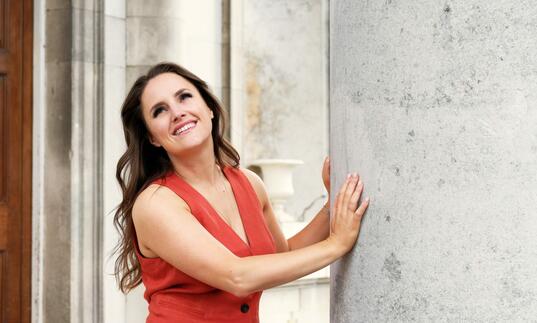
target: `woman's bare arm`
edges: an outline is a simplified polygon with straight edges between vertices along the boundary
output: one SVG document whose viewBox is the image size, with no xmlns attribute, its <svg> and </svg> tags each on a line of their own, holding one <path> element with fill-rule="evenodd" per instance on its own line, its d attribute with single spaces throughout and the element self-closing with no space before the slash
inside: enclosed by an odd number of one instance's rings
<svg viewBox="0 0 537 323">
<path fill-rule="evenodd" d="M 354 245 L 358 235 L 362 217 L 368 205 L 367 199 L 357 208 L 358 201 L 363 185 L 357 185 L 358 177 L 351 177 L 346 181 L 337 197 L 330 235 L 327 239 L 304 248 L 281 253 L 240 258 L 236 256 L 212 236 L 192 215 L 183 201 L 169 189 L 152 185 L 138 197 L 133 210 L 133 217 L 140 246 L 152 254 L 160 257 L 188 275 L 216 288 L 224 290 L 239 296 L 244 296 L 256 291 L 287 283 L 324 267 L 343 255 Z"/>
<path fill-rule="evenodd" d="M 303 229 L 293 236 L 287 240 L 288 244 L 289 250 L 295 250 L 303 248 L 323 240 L 329 236 L 330 231 L 330 227 L 329 222 L 330 222 L 329 213 L 329 206 L 327 203 L 316 215 Z"/>
<path fill-rule="evenodd" d="M 256 174 L 251 171 L 246 169 L 242 169 L 243 173 L 247 176 L 250 182 L 254 188 L 263 207 L 264 216 L 268 226 L 276 242 L 278 252 L 281 252 L 300 249 L 321 241 L 328 237 L 330 230 L 329 221 L 330 223 L 329 212 L 329 201 L 322 207 L 308 224 L 300 231 L 288 239 L 285 238 L 279 225 L 270 202 L 263 182 Z M 322 176 L 326 188 L 329 192 L 329 180 L 330 164 L 327 157 L 323 163 Z"/>
</svg>

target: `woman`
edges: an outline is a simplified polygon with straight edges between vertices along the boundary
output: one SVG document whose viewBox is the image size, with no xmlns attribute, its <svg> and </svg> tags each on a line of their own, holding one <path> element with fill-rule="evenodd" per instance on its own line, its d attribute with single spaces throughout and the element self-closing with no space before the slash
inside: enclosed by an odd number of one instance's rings
<svg viewBox="0 0 537 323">
<path fill-rule="evenodd" d="M 127 149 L 118 164 L 116 176 L 123 190 L 123 199 L 115 215 L 115 223 L 122 236 L 117 248 L 116 273 L 121 291 L 126 292 L 143 282 L 146 288 L 145 297 L 149 304 L 148 322 L 258 322 L 258 305 L 262 290 L 292 281 L 326 266 L 348 252 L 356 242 L 362 217 L 368 205 L 368 198 L 358 205 L 363 185 L 356 174 L 349 175 L 336 197 L 333 218 L 329 221 L 328 202 L 319 212 L 307 227 L 290 239 L 285 239 L 278 225 L 262 181 L 256 174 L 239 166 L 239 155 L 223 137 L 224 128 L 223 109 L 202 80 L 176 64 L 163 63 L 155 66 L 137 80 L 127 96 L 122 108 L 122 117 Z M 322 174 L 326 187 L 329 192 L 329 163 L 326 159 Z"/>
</svg>

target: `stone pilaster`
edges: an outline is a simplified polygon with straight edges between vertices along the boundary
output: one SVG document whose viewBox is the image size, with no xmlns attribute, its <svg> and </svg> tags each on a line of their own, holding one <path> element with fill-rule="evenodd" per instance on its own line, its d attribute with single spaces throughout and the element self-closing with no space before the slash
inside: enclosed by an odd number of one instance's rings
<svg viewBox="0 0 537 323">
<path fill-rule="evenodd" d="M 34 200 L 38 201 L 34 215 L 34 221 L 39 221 L 40 230 L 34 232 L 34 242 L 40 245 L 34 257 L 35 284 L 34 291 L 38 291 L 35 306 L 40 312 L 36 319 L 41 322 L 102 322 L 102 163 L 103 55 L 103 0 L 90 1 L 47 1 L 41 11 L 37 11 L 44 19 L 43 32 L 36 33 L 44 47 L 44 70 L 36 63 L 36 70 L 44 73 L 44 85 L 42 89 L 42 98 L 34 108 L 39 111 L 34 142 L 43 144 L 34 160 L 35 168 Z"/>
</svg>

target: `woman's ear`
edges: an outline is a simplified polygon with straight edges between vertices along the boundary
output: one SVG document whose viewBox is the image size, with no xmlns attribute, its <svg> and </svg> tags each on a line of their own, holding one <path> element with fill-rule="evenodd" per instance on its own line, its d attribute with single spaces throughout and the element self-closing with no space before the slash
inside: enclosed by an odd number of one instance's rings
<svg viewBox="0 0 537 323">
<path fill-rule="evenodd" d="M 161 147 L 162 146 L 158 141 L 154 140 L 153 136 L 150 134 L 148 134 L 148 138 L 150 143 L 155 146 L 157 147 Z"/>
</svg>

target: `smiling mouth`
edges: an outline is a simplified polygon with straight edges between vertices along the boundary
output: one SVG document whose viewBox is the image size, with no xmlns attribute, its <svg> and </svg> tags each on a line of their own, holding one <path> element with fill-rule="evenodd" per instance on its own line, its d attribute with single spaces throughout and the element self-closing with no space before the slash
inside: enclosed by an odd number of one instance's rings
<svg viewBox="0 0 537 323">
<path fill-rule="evenodd" d="M 173 135 L 178 136 L 195 127 L 197 123 L 197 121 L 193 121 L 186 124 L 180 128 L 176 130 L 173 134 Z"/>
</svg>

